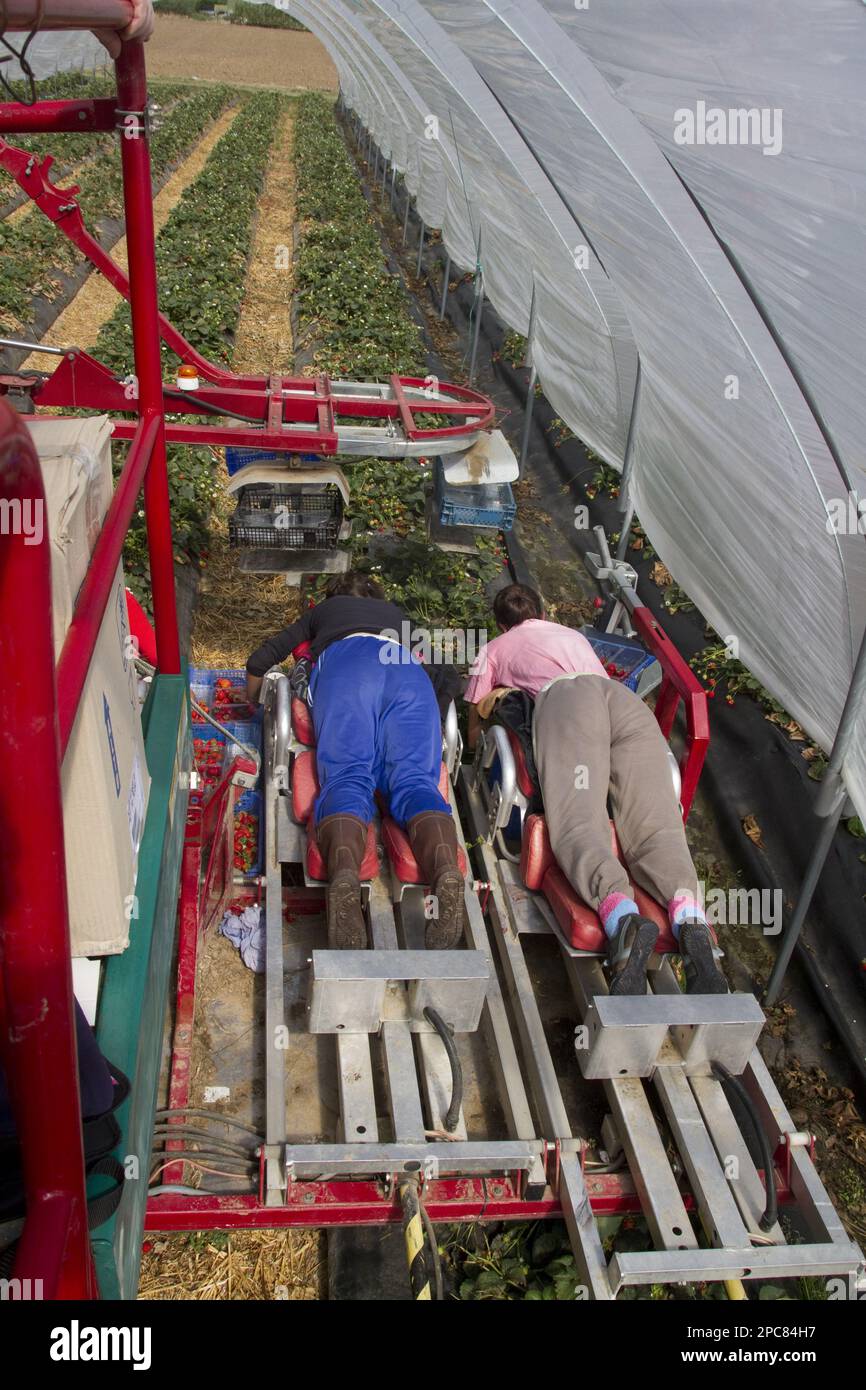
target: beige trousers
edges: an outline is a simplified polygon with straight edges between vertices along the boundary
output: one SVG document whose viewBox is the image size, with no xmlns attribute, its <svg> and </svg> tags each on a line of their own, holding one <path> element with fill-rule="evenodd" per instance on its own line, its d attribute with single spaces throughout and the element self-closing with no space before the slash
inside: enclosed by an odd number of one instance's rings
<svg viewBox="0 0 866 1390">
<path fill-rule="evenodd" d="M 559 865 L 582 899 L 595 909 L 611 892 L 631 896 L 629 877 L 665 907 L 679 895 L 697 896 L 697 877 L 686 840 L 681 814 L 675 798 L 666 743 L 651 710 L 636 694 L 615 680 L 585 674 L 555 681 L 538 695 L 534 716 L 535 752 L 551 845 Z M 615 825 L 628 873 L 611 850 L 610 817 Z"/>
</svg>

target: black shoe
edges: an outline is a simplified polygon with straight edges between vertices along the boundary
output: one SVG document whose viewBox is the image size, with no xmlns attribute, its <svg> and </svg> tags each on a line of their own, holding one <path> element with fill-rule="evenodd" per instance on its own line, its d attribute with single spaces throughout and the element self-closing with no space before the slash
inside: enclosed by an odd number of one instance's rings
<svg viewBox="0 0 866 1390">
<path fill-rule="evenodd" d="M 622 918 L 614 936 L 610 939 L 607 963 L 611 971 L 611 982 L 609 991 L 610 995 L 644 995 L 647 988 L 647 966 L 657 944 L 659 930 L 654 922 L 637 914 L 628 914 Z"/>
<path fill-rule="evenodd" d="M 437 877 L 431 887 L 437 915 L 427 921 L 425 936 L 425 947 L 429 950 L 452 950 L 458 947 L 464 935 L 464 879 L 458 868 L 446 868 Z"/>
<path fill-rule="evenodd" d="M 686 984 L 686 993 L 716 995 L 729 992 L 728 985 L 716 962 L 714 937 L 710 928 L 705 922 L 698 920 L 688 920 L 680 926 L 679 947 L 683 961 Z"/>
<path fill-rule="evenodd" d="M 360 886 L 358 875 L 351 870 L 345 869 L 338 872 L 331 881 L 326 891 L 328 934 L 328 947 L 333 950 L 361 950 L 368 948 L 366 925 L 360 897 Z"/>
</svg>

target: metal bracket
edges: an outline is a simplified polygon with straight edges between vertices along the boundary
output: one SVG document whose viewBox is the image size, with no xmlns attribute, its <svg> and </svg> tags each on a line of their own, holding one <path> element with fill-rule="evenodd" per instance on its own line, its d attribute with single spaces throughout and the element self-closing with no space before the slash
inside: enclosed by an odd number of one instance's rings
<svg viewBox="0 0 866 1390">
<path fill-rule="evenodd" d="M 435 1008 L 455 1033 L 471 1033 L 477 1030 L 489 982 L 489 964 L 483 952 L 466 950 L 434 952 L 403 950 L 350 951 L 313 950 L 308 1009 L 310 1033 L 378 1033 L 384 1022 L 404 1022 L 412 1032 L 433 1033 L 433 1027 L 424 1017 L 425 1006 Z"/>
<path fill-rule="evenodd" d="M 587 1032 L 577 1031 L 575 1049 L 581 1071 L 587 1079 L 611 1080 L 626 1077 L 651 1077 L 658 1066 L 681 1066 L 687 1075 L 707 1075 L 714 1060 L 722 1063 L 735 1075 L 743 1072 L 766 1019 L 755 997 L 749 994 L 701 995 L 650 994 L 643 996 L 594 996 L 583 1021 Z M 670 1038 L 677 1052 L 661 1056 Z"/>
<path fill-rule="evenodd" d="M 122 138 L 136 139 L 142 136 L 149 140 L 153 132 L 161 127 L 162 119 L 155 114 L 161 109 L 156 103 L 149 99 L 143 110 L 116 109 L 116 129 Z"/>
</svg>

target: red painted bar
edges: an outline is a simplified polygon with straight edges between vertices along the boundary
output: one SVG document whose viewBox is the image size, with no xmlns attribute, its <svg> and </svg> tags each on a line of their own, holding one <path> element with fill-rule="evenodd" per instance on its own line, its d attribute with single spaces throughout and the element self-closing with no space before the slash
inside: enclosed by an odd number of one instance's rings
<svg viewBox="0 0 866 1390">
<path fill-rule="evenodd" d="M 0 131 L 11 134 L 18 133 L 51 132 L 108 132 L 114 130 L 116 119 L 116 101 L 112 98 L 43 101 L 30 105 L 19 103 L 0 103 Z"/>
<path fill-rule="evenodd" d="M 0 854 L 2 858 L 3 914 L 0 923 L 0 1044 L 21 1148 L 28 1214 L 15 1263 L 15 1277 L 42 1280 L 45 1298 L 92 1298 L 96 1291 L 88 1235 L 69 941 L 48 542 L 28 546 L 23 534 L 4 537 L 0 582 L 0 751 Z M 5 401 L 0 401 L 0 497 L 46 510 L 40 465 L 27 429 Z"/>
<path fill-rule="evenodd" d="M 130 282 L 130 297 L 135 363 L 141 412 L 156 411 L 159 416 L 153 451 L 145 480 L 144 493 L 158 667 L 162 674 L 179 674 L 181 668 L 175 597 L 174 564 L 164 425 L 159 324 L 150 160 L 146 135 L 142 132 L 138 138 L 120 138 Z M 119 106 L 128 111 L 142 111 L 148 98 L 142 42 L 124 43 L 116 67 Z"/>
<path fill-rule="evenodd" d="M 649 609 L 638 605 L 631 615 L 637 633 L 646 646 L 659 660 L 664 677 L 656 702 L 655 712 L 661 731 L 667 740 L 670 736 L 680 699 L 684 702 L 687 729 L 684 754 L 681 763 L 682 784 L 681 801 L 684 819 L 688 817 L 708 748 L 710 735 L 706 692 L 700 682 Z"/>
<path fill-rule="evenodd" d="M 73 616 L 57 665 L 58 709 L 61 759 L 65 754 L 79 703 L 131 517 L 151 460 L 161 418 L 150 411 L 136 426 L 136 433 L 77 599 Z"/>
</svg>

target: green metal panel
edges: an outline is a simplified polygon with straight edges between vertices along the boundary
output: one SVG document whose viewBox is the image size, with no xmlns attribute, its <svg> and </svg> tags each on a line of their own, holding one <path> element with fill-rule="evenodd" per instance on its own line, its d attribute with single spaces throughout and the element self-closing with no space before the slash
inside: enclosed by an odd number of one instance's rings
<svg viewBox="0 0 866 1390">
<path fill-rule="evenodd" d="M 161 1061 L 163 1032 L 176 929 L 179 883 L 192 756 L 186 676 L 155 676 L 143 715 L 147 762 L 152 781 L 136 885 L 138 916 L 133 921 L 128 950 L 107 960 L 101 991 L 96 1030 L 102 1053 L 130 1077 L 133 1091 L 117 1116 L 123 1136 L 116 1155 L 128 1170 L 122 1201 L 114 1217 L 94 1234 L 93 1247 L 102 1298 L 136 1298 L 154 1114 Z"/>
</svg>

